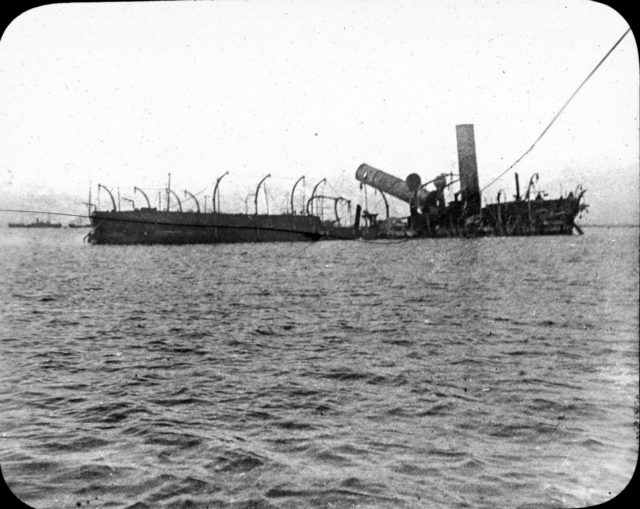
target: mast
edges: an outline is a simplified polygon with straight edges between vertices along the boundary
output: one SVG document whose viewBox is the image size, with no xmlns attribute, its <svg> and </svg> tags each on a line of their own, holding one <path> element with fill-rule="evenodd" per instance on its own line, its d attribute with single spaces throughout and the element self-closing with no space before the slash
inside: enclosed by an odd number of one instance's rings
<svg viewBox="0 0 640 509">
<path fill-rule="evenodd" d="M 168 177 L 167 194 L 167 205 L 166 210 L 169 211 L 170 203 L 170 195 L 171 191 L 170 187 L 171 181 L 171 173 L 168 173 Z"/>
<path fill-rule="evenodd" d="M 97 208 L 96 205 L 91 202 L 92 196 L 92 184 L 90 181 L 88 197 L 88 202 L 84 204 L 87 205 L 88 209 L 88 216 L 90 219 L 91 213 L 91 207 L 93 206 Z"/>
</svg>

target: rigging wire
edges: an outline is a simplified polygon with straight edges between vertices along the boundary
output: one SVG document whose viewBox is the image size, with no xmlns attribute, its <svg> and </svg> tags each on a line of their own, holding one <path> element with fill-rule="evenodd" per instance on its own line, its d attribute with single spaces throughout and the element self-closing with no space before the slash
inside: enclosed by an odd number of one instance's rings
<svg viewBox="0 0 640 509">
<path fill-rule="evenodd" d="M 505 170 L 488 184 L 483 187 L 480 191 L 483 191 L 505 175 L 509 171 L 527 155 L 530 153 L 535 146 L 547 132 L 555 121 L 560 116 L 571 101 L 585 84 L 594 74 L 597 70 L 631 30 L 629 27 L 624 33 L 610 49 L 587 76 L 560 109 L 529 148 L 513 163 Z"/>
<path fill-rule="evenodd" d="M 24 213 L 43 214 L 47 214 L 59 216 L 64 216 L 86 218 L 90 218 L 90 216 L 86 214 L 76 214 L 66 213 L 47 211 L 29 210 L 17 209 L 0 209 L 0 212 L 7 212 Z"/>
<path fill-rule="evenodd" d="M 337 196 L 341 196 L 341 193 L 333 186 L 327 180 L 327 184 L 336 195 Z"/>
<path fill-rule="evenodd" d="M 194 193 L 194 196 L 198 196 L 199 195 L 205 191 L 206 191 L 214 186 L 214 184 L 210 184 L 201 190 L 196 193 Z"/>
</svg>

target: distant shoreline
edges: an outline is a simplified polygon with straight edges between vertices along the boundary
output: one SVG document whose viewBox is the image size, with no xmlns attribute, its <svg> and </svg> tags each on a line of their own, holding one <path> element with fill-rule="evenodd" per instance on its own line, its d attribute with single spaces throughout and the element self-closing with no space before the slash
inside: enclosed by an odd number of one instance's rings
<svg viewBox="0 0 640 509">
<path fill-rule="evenodd" d="M 640 224 L 582 224 L 579 226 L 588 228 L 591 227 L 605 227 L 609 228 L 614 227 L 636 227 L 634 228 L 640 227 Z"/>
</svg>

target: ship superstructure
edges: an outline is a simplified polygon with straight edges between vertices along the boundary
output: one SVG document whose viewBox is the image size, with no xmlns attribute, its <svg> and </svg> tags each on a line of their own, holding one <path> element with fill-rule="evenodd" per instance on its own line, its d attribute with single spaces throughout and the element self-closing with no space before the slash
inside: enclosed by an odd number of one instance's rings
<svg viewBox="0 0 640 509">
<path fill-rule="evenodd" d="M 423 237 L 539 235 L 572 234 L 574 229 L 580 233 L 581 229 L 575 223 L 575 218 L 587 207 L 581 202 L 585 192 L 582 188 L 556 199 L 546 199 L 541 192 L 531 192 L 538 175 L 534 173 L 524 196 L 520 194 L 518 174 L 515 174 L 516 184 L 516 194 L 511 201 L 500 201 L 502 192 L 498 194 L 495 203 L 482 206 L 482 197 L 479 182 L 475 146 L 474 126 L 470 124 L 456 126 L 459 177 L 444 172 L 424 183 L 419 175 L 411 173 L 404 180 L 364 163 L 356 171 L 356 180 L 379 191 L 385 199 L 387 194 L 409 205 L 408 229 L 412 236 Z M 459 188 L 452 201 L 445 201 L 445 190 L 459 182 Z M 372 219 L 372 226 L 378 223 L 376 214 L 364 209 L 363 216 Z M 432 190 L 426 189 L 431 184 Z"/>
</svg>

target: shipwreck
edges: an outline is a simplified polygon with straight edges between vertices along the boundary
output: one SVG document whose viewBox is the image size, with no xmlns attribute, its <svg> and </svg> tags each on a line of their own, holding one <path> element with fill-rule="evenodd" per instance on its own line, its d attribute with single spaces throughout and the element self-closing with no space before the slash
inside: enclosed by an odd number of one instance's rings
<svg viewBox="0 0 640 509">
<path fill-rule="evenodd" d="M 547 199 L 542 192 L 531 192 L 539 174 L 532 175 L 525 193 L 521 194 L 518 173 L 515 174 L 516 193 L 512 201 L 501 201 L 501 191 L 497 195 L 495 203 L 482 206 L 482 198 L 479 184 L 475 145 L 474 127 L 470 124 L 456 125 L 459 175 L 443 173 L 424 183 L 417 173 L 409 174 L 404 180 L 363 163 L 356 171 L 356 180 L 381 192 L 387 206 L 387 220 L 378 222 L 377 215 L 365 210 L 361 214 L 369 220 L 372 235 L 390 236 L 394 230 L 393 225 L 406 224 L 405 234 L 417 237 L 450 237 L 552 235 L 571 235 L 574 230 L 582 234 L 581 228 L 574 221 L 588 206 L 582 202 L 585 192 L 580 186 L 573 192 L 555 199 Z M 405 222 L 388 217 L 388 206 L 385 193 L 408 204 L 410 214 Z M 445 190 L 458 182 L 459 188 L 451 202 L 445 201 Z M 428 185 L 432 186 L 432 190 L 427 190 Z"/>
<path fill-rule="evenodd" d="M 139 188 L 133 188 L 144 196 L 147 206 L 120 211 L 111 190 L 99 184 L 110 195 L 112 210 L 98 210 L 89 199 L 91 231 L 86 238 L 93 244 L 180 244 L 258 242 L 293 242 L 297 241 L 407 238 L 555 235 L 571 235 L 574 231 L 583 234 L 575 219 L 588 207 L 583 202 L 585 190 L 580 188 L 556 199 L 549 199 L 541 192 L 532 190 L 539 175 L 533 174 L 524 193 L 520 192 L 519 176 L 515 173 L 516 193 L 512 200 L 502 199 L 499 192 L 494 203 L 483 205 L 477 166 L 474 129 L 472 124 L 456 125 L 458 160 L 458 175 L 442 173 L 423 183 L 420 175 L 413 173 L 402 179 L 364 163 L 357 168 L 355 178 L 364 186 L 369 186 L 381 194 L 386 206 L 386 218 L 379 219 L 380 212 L 368 210 L 357 204 L 353 224 L 345 224 L 338 215 L 337 204 L 341 201 L 352 202 L 340 196 L 316 196 L 316 186 L 302 213 L 296 214 L 293 205 L 293 194 L 300 178 L 291 191 L 291 212 L 282 214 L 259 214 L 257 204 L 260 187 L 269 175 L 262 179 L 253 195 L 255 203 L 254 213 L 222 213 L 216 206 L 216 193 L 221 176 L 216 183 L 211 212 L 201 211 L 197 196 L 184 191 L 196 204 L 196 211 L 183 211 L 178 195 L 170 188 L 170 178 L 166 191 L 166 209 L 152 207 L 146 193 Z M 313 202 L 319 198 L 334 200 L 336 220 L 324 220 L 314 213 Z M 401 217 L 389 217 L 389 208 L 386 194 L 408 204 L 408 215 Z M 444 191 L 458 184 L 452 199 L 447 201 Z M 169 198 L 173 194 L 179 210 L 170 210 Z"/>
</svg>

